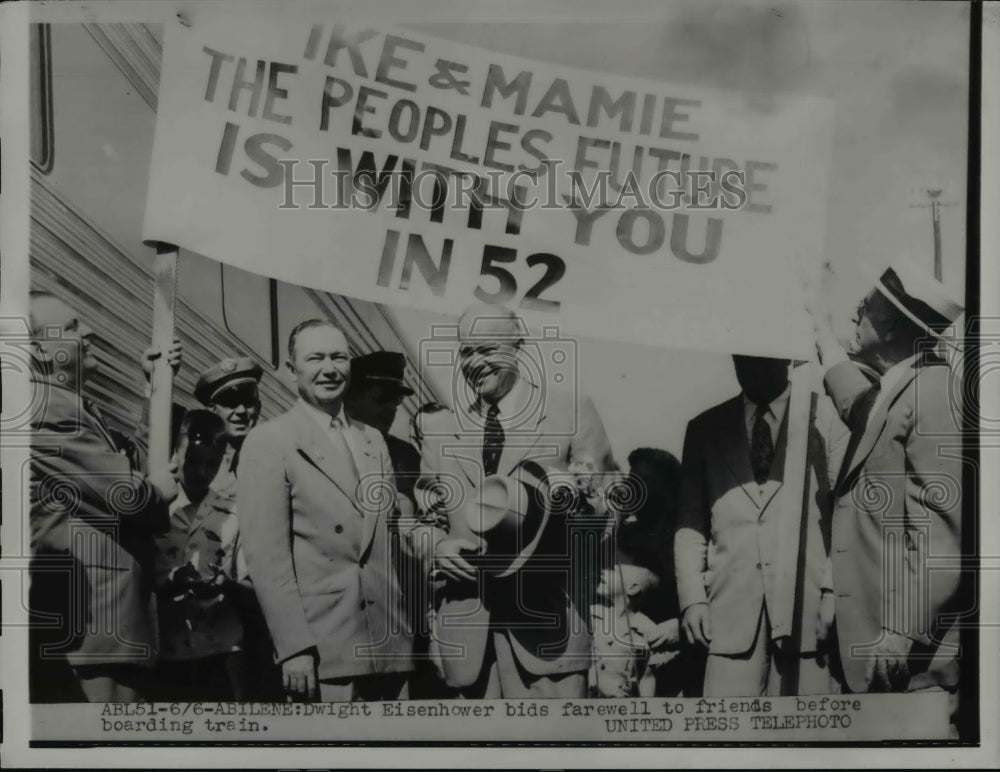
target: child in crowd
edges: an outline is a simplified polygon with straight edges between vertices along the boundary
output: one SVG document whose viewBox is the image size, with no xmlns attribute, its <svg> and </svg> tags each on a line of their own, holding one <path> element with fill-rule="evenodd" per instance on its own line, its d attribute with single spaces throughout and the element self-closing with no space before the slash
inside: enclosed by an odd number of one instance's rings
<svg viewBox="0 0 1000 772">
<path fill-rule="evenodd" d="M 189 410 L 182 423 L 175 453 L 180 471 L 180 493 L 172 505 L 170 531 L 157 539 L 157 583 L 160 656 L 156 681 L 160 701 L 211 701 L 244 699 L 246 678 L 242 655 L 243 629 L 240 612 L 242 595 L 251 592 L 243 557 L 232 493 L 219 493 L 210 489 L 226 450 L 224 421 L 210 410 Z"/>
</svg>

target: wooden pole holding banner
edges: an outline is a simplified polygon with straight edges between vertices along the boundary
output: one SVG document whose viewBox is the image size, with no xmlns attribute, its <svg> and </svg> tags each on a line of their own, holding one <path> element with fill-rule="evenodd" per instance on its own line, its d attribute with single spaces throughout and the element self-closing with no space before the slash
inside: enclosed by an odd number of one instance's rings
<svg viewBox="0 0 1000 772">
<path fill-rule="evenodd" d="M 782 676 L 781 695 L 793 695 L 798 694 L 800 657 L 804 624 L 810 621 L 803 618 L 806 558 L 808 542 L 808 521 L 811 510 L 811 470 L 809 462 L 809 444 L 812 425 L 815 419 L 818 396 L 814 387 L 817 381 L 814 364 L 806 363 L 795 368 L 792 373 L 788 412 L 787 443 L 782 491 L 782 500 L 777 573 L 778 614 L 788 624 L 787 655 L 789 664 Z"/>
<path fill-rule="evenodd" d="M 177 246 L 157 242 L 154 269 L 154 283 L 152 333 L 152 346 L 164 354 L 154 361 L 150 382 L 148 466 L 150 470 L 161 469 L 168 464 L 171 454 L 172 374 L 166 355 L 174 340 L 175 315 Z"/>
</svg>

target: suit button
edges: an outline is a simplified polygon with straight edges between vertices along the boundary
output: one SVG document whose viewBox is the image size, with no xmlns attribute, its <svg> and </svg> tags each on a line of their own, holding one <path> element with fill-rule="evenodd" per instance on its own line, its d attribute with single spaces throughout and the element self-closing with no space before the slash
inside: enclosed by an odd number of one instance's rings
<svg viewBox="0 0 1000 772">
<path fill-rule="evenodd" d="M 366 609 L 367 603 L 365 600 L 361 600 L 359 605 L 362 610 Z"/>
<path fill-rule="evenodd" d="M 756 569 L 759 570 L 763 569 L 762 568 L 761 562 L 756 564 Z"/>
<path fill-rule="evenodd" d="M 335 527 L 335 532 L 339 534 L 343 532 L 344 528 L 341 524 L 337 524 Z"/>
</svg>

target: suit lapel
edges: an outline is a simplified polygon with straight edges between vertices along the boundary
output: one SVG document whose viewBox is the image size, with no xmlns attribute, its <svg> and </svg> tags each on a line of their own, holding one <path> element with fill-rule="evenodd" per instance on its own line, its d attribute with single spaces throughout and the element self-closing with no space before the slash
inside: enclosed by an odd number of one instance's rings
<svg viewBox="0 0 1000 772">
<path fill-rule="evenodd" d="M 742 397 L 738 396 L 729 402 L 729 408 L 724 416 L 719 438 L 721 457 L 735 479 L 754 506 L 760 508 L 758 497 L 750 487 L 756 485 L 750 462 L 749 449 L 749 442 L 746 431 Z"/>
<path fill-rule="evenodd" d="M 370 431 L 366 431 L 364 426 L 352 419 L 347 419 L 360 449 L 358 476 L 361 486 L 362 535 L 360 552 L 362 556 L 366 553 L 374 539 L 378 522 L 386 508 L 383 483 L 393 479 L 393 470 L 382 468 L 381 456 L 376 455 Z M 389 501 L 388 508 L 396 507 L 396 501 Z"/>
<path fill-rule="evenodd" d="M 82 399 L 83 412 L 88 418 L 89 422 L 92 426 L 105 440 L 113 452 L 119 452 L 119 447 L 113 436 L 107 426 L 100 411 L 95 404 L 86 399 Z"/>
<path fill-rule="evenodd" d="M 498 466 L 498 474 L 510 475 L 516 467 L 528 454 L 541 439 L 543 432 L 542 426 L 546 417 L 544 413 L 539 419 L 530 436 L 518 434 L 505 438 L 504 448 Z"/>
<path fill-rule="evenodd" d="M 327 477 L 336 486 L 361 514 L 364 514 L 358 503 L 356 494 L 358 474 L 346 443 L 340 433 L 323 431 L 316 420 L 308 413 L 306 408 L 297 404 L 292 411 L 297 427 L 297 446 L 301 454 Z"/>
<path fill-rule="evenodd" d="M 845 459 L 845 465 L 838 479 L 838 489 L 868 457 L 871 453 L 886 427 L 889 410 L 895 402 L 916 376 L 916 367 L 907 372 L 885 396 L 875 413 L 871 415 L 856 446 L 852 455 Z"/>
</svg>

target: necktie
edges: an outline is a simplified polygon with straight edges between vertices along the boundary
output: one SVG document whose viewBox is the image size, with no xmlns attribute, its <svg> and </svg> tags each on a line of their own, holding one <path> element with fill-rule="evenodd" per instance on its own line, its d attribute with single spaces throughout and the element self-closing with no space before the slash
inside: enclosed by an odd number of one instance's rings
<svg viewBox="0 0 1000 772">
<path fill-rule="evenodd" d="M 768 407 L 767 405 L 758 405 L 755 412 L 751 440 L 751 460 L 752 468 L 756 482 L 760 485 L 767 481 L 775 450 L 770 428 L 765 418 Z"/>
<path fill-rule="evenodd" d="M 349 458 L 352 460 L 355 470 L 360 471 L 359 459 L 349 435 L 349 427 L 340 415 L 331 418 L 331 438 L 335 444 L 339 444 L 347 450 Z"/>
<path fill-rule="evenodd" d="M 484 429 L 483 452 L 483 460 L 484 474 L 488 476 L 496 474 L 503 449 L 505 437 L 499 421 L 499 407 L 495 404 L 491 404 L 487 412 Z"/>
</svg>

